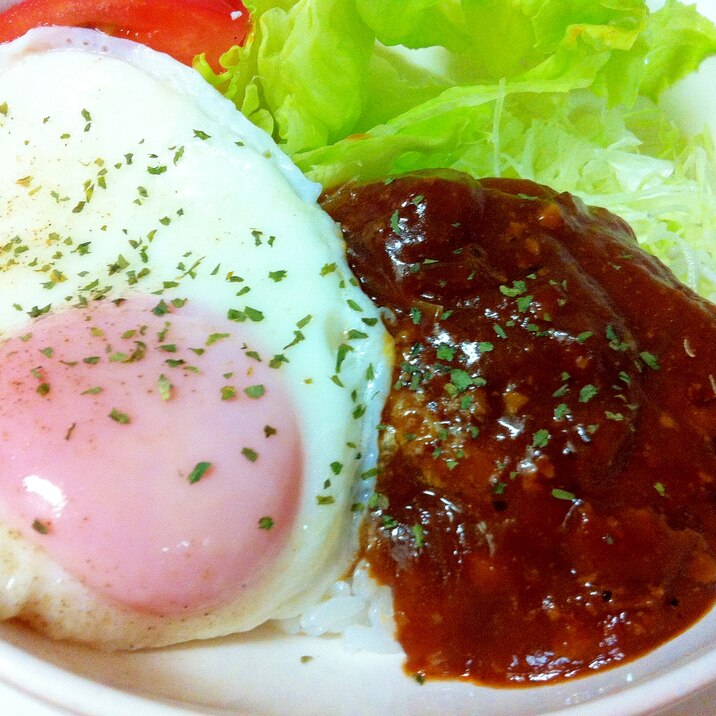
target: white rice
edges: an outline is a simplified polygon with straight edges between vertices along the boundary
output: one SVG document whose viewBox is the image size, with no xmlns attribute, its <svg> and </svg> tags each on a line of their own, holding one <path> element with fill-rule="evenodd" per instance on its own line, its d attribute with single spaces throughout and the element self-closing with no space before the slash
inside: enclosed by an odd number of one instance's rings
<svg viewBox="0 0 716 716">
<path fill-rule="evenodd" d="M 395 624 L 391 589 L 376 582 L 370 575 L 367 563 L 363 560 L 358 565 L 350 577 L 336 582 L 320 602 L 305 610 L 299 617 L 276 622 L 280 629 L 291 634 L 305 634 L 311 636 L 321 636 L 327 634 L 340 634 L 345 647 L 352 650 L 362 650 L 378 653 L 400 653 L 402 648 L 395 638 Z"/>
</svg>

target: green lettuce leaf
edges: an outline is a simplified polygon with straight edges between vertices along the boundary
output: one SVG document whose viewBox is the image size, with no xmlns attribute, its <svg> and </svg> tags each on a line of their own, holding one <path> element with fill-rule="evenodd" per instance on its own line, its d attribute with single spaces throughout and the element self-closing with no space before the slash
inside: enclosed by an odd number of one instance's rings
<svg viewBox="0 0 716 716">
<path fill-rule="evenodd" d="M 401 0 L 355 0 L 362 18 L 383 44 L 419 48 L 440 45 L 455 54 L 464 76 L 466 69 L 472 82 L 516 77 L 542 79 L 560 77 L 567 71 L 579 70 L 593 78 L 610 59 L 613 51 L 621 51 L 617 59 L 621 64 L 632 60 L 623 54 L 631 51 L 644 27 L 647 10 L 642 0 L 577 0 L 567 3 L 562 0 L 467 0 L 448 2 L 423 0 L 405 3 Z"/>
<path fill-rule="evenodd" d="M 357 9 L 366 25 L 373 29 L 379 41 L 386 45 L 402 45 L 413 48 L 443 46 L 454 52 L 464 52 L 469 46 L 471 39 L 471 33 L 468 29 L 464 7 L 465 3 L 460 0 L 414 0 L 406 2 L 402 0 L 356 0 Z"/>
<path fill-rule="evenodd" d="M 649 47 L 640 88 L 641 93 L 653 99 L 658 98 L 662 91 L 697 68 L 703 59 L 716 53 L 716 27 L 707 19 L 698 14 L 694 6 L 684 6 L 674 0 L 668 0 L 665 7 L 653 14 L 647 28 L 647 38 Z"/>
<path fill-rule="evenodd" d="M 220 59 L 225 72 L 215 75 L 202 56 L 196 60 L 195 67 L 253 121 L 271 134 L 289 153 L 327 144 L 351 132 L 361 113 L 365 99 L 361 90 L 366 78 L 374 44 L 374 35 L 360 20 L 352 3 L 344 0 L 300 0 L 296 3 L 257 1 L 247 3 L 253 22 L 253 31 L 244 48 L 233 48 Z"/>
<path fill-rule="evenodd" d="M 686 139 L 655 104 L 662 92 L 716 52 L 716 30 L 712 23 L 676 0 L 667 0 L 661 10 L 650 13 L 644 0 L 412 0 L 249 0 L 253 29 L 246 46 L 230 50 L 220 60 L 225 71 L 215 75 L 201 57 L 194 63 L 198 70 L 257 124 L 270 132 L 309 177 L 328 186 L 347 181 L 372 179 L 414 169 L 450 167 L 478 176 L 519 176 L 578 194 L 588 202 L 605 206 L 631 221 L 642 244 L 668 262 L 688 285 L 716 299 L 716 169 L 710 137 Z"/>
<path fill-rule="evenodd" d="M 541 92 L 540 82 L 558 81 L 569 90 L 587 86 L 614 104 L 632 105 L 640 93 L 653 98 L 716 50 L 713 25 L 675 0 L 668 0 L 664 8 L 651 15 L 642 0 L 487 0 L 248 0 L 253 30 L 245 47 L 232 49 L 222 59 L 223 72 L 215 75 L 202 57 L 197 60 L 197 69 L 259 126 L 272 133 L 290 154 L 314 150 L 393 119 L 424 102 L 432 102 L 448 88 L 535 82 L 535 91 Z M 416 72 L 413 63 L 405 61 L 406 48 L 438 48 L 440 72 Z M 388 45 L 398 45 L 403 54 L 385 52 Z M 453 101 L 448 93 L 444 99 L 448 105 Z"/>
</svg>

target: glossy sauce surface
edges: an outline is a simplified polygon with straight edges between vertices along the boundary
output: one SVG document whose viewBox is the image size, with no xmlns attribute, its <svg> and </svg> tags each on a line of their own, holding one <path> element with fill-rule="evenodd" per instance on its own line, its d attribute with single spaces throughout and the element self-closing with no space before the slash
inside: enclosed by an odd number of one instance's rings
<svg viewBox="0 0 716 716">
<path fill-rule="evenodd" d="M 711 606 L 716 592 L 716 309 L 680 285 L 663 265 L 639 249 L 625 221 L 528 181 L 490 179 L 477 182 L 458 174 L 433 174 L 341 189 L 324 196 L 324 207 L 343 225 L 352 266 L 369 296 L 395 314 L 389 328 L 397 343 L 394 387 L 382 417 L 381 472 L 369 512 L 363 550 L 376 577 L 393 588 L 398 636 L 407 653 L 407 670 L 422 677 L 462 677 L 494 685 L 535 684 L 581 675 L 637 657 L 684 630 Z"/>
</svg>

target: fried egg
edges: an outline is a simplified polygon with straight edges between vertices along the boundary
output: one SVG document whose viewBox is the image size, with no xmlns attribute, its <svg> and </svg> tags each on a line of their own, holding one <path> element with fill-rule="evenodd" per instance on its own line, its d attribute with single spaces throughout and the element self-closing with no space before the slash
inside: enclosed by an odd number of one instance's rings
<svg viewBox="0 0 716 716">
<path fill-rule="evenodd" d="M 314 601 L 348 568 L 355 546 L 361 494 L 369 485 L 376 461 L 375 429 L 389 384 L 391 351 L 378 311 L 362 293 L 346 265 L 340 231 L 316 203 L 320 187 L 306 180 L 271 140 L 190 69 L 143 46 L 82 29 L 42 28 L 0 48 L 0 497 L 0 618 L 18 617 L 50 635 L 117 649 L 156 646 L 248 630 L 269 619 L 292 617 Z"/>
</svg>

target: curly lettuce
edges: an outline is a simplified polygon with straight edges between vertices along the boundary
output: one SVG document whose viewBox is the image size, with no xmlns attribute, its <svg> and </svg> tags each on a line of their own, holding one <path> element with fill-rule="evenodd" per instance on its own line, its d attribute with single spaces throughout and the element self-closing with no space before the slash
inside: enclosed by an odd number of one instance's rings
<svg viewBox="0 0 716 716">
<path fill-rule="evenodd" d="M 366 180 L 421 168 L 452 167 L 477 176 L 520 176 L 580 195 L 589 203 L 603 205 L 630 220 L 642 245 L 667 262 L 682 280 L 706 296 L 716 300 L 716 164 L 709 134 L 687 138 L 657 105 L 662 93 L 716 52 L 716 27 L 693 8 L 671 0 L 652 13 L 644 0 L 398 0 L 248 0 L 254 30 L 243 48 L 234 48 L 221 58 L 222 72 L 216 74 L 200 56 L 194 66 L 254 122 L 273 135 L 307 176 L 328 186 L 351 180 Z"/>
</svg>

